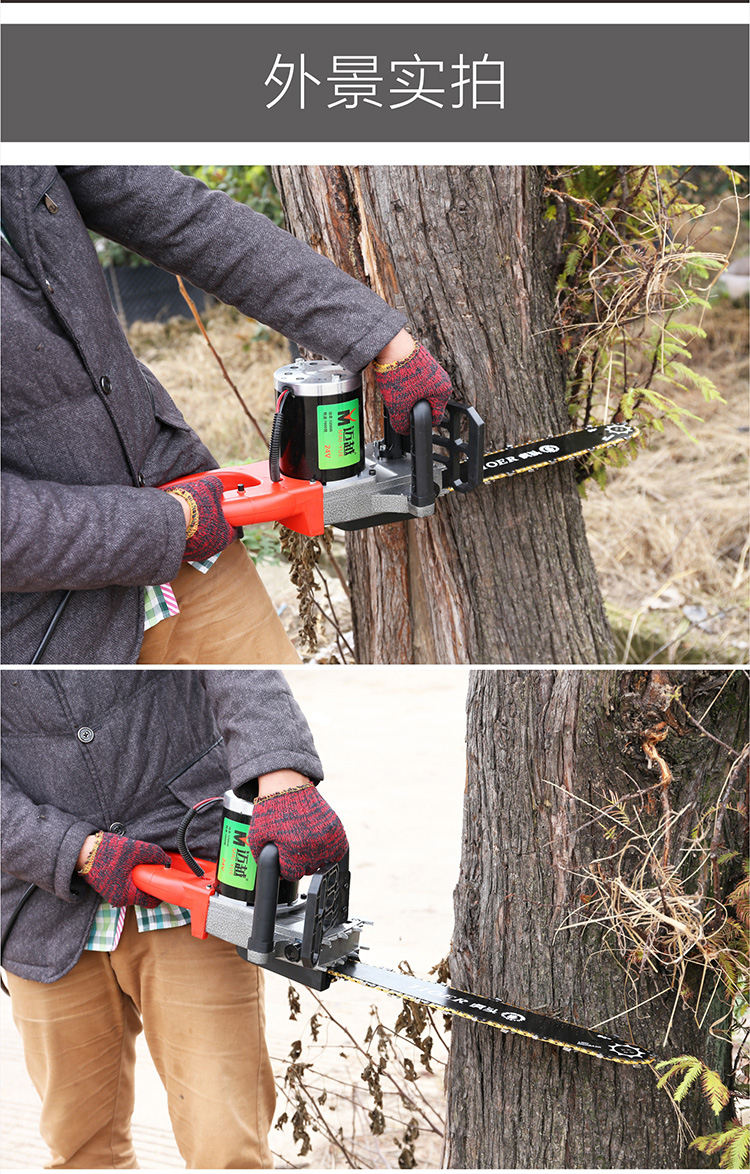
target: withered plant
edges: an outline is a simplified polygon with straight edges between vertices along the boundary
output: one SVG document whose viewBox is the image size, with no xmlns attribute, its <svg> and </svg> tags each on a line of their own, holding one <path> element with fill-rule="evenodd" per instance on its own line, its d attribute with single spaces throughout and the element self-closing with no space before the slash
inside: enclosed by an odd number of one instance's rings
<svg viewBox="0 0 750 1174">
<path fill-rule="evenodd" d="M 285 1070 L 277 1085 L 283 1107 L 274 1128 L 291 1133 L 301 1159 L 314 1152 L 316 1133 L 325 1145 L 327 1163 L 350 1168 L 438 1168 L 444 1132 L 443 1084 L 436 1079 L 446 1066 L 448 1050 L 445 1034 L 451 1028 L 448 1016 L 439 1026 L 432 1011 L 404 999 L 391 1024 L 384 1021 L 377 1006 L 370 1007 L 369 1023 L 362 1038 L 334 1016 L 323 1000 L 313 991 L 307 992 L 317 1006 L 284 1060 Z M 291 983 L 288 992 L 290 1019 L 297 1020 L 303 1012 L 298 991 Z M 432 970 L 442 982 L 447 976 L 445 962 Z M 400 968 L 412 973 L 404 962 Z"/>
<path fill-rule="evenodd" d="M 688 712 L 676 692 L 659 703 L 669 720 L 647 723 L 636 733 L 641 751 L 659 779 L 651 786 L 626 789 L 606 786 L 597 805 L 576 797 L 601 831 L 610 849 L 589 861 L 578 871 L 582 912 L 571 914 L 560 929 L 603 927 L 603 948 L 622 961 L 626 986 L 631 992 L 631 1013 L 643 1006 L 638 1000 L 638 979 L 646 968 L 664 981 L 661 995 L 672 992 L 672 1011 L 662 1045 L 667 1048 L 677 1007 L 690 1008 L 700 1028 L 735 1045 L 734 1064 L 728 1082 L 696 1056 L 677 1056 L 654 1065 L 662 1071 L 656 1086 L 669 1092 L 676 1109 L 695 1081 L 720 1121 L 718 1132 L 695 1138 L 683 1117 L 682 1124 L 692 1146 L 719 1158 L 722 1168 L 745 1168 L 750 1144 L 750 1126 L 738 1116 L 750 1093 L 750 1055 L 746 1046 L 750 1030 L 750 979 L 748 968 L 750 884 L 747 861 L 725 845 L 724 828 L 729 814 L 744 827 L 744 842 L 747 847 L 749 743 L 736 750 L 711 733 L 708 711 L 699 718 Z M 699 796 L 680 808 L 672 807 L 673 772 L 668 760 L 667 739 L 686 733 L 690 726 L 717 744 L 724 757 L 723 778 L 716 801 L 707 803 Z M 662 693 L 669 688 L 667 674 L 654 674 Z M 669 1080 L 680 1079 L 676 1088 L 670 1089 Z"/>
</svg>

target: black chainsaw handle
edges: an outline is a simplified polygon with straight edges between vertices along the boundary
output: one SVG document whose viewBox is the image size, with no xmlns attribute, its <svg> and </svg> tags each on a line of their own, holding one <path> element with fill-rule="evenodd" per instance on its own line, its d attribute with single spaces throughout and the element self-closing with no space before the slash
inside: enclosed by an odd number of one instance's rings
<svg viewBox="0 0 750 1174">
<path fill-rule="evenodd" d="M 474 407 L 452 400 L 448 401 L 439 432 L 433 432 L 432 408 L 427 400 L 420 400 L 412 409 L 410 419 L 410 434 L 408 439 L 394 431 L 384 409 L 385 437 L 381 451 L 387 460 L 410 454 L 412 470 L 411 504 L 417 506 L 434 506 L 436 493 L 435 486 L 434 462 L 444 465 L 443 488 L 465 493 L 477 487 L 483 479 L 484 422 Z M 462 440 L 462 428 L 465 424 L 467 438 Z"/>
<path fill-rule="evenodd" d="M 410 442 L 412 473 L 410 503 L 415 506 L 434 506 L 436 495 L 433 471 L 432 431 L 433 421 L 431 404 L 426 400 L 420 400 L 413 406 L 410 416 Z"/>
<path fill-rule="evenodd" d="M 276 844 L 268 843 L 262 849 L 258 858 L 255 885 L 255 897 L 252 930 L 247 947 L 249 960 L 261 965 L 273 956 L 276 918 L 280 878 L 279 852 Z"/>
</svg>

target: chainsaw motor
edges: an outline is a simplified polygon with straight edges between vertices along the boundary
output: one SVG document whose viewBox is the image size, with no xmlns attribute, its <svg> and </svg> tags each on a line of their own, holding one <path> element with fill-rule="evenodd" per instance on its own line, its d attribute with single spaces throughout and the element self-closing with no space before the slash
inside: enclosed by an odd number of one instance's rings
<svg viewBox="0 0 750 1174">
<path fill-rule="evenodd" d="M 282 475 L 302 480 L 315 480 L 324 484 L 357 475 L 365 466 L 362 378 L 360 373 L 352 372 L 329 360 L 299 360 L 280 368 L 274 373 L 274 385 L 277 397 L 276 450 L 274 455 L 274 437 L 271 443 L 272 479 L 274 462 Z"/>
<path fill-rule="evenodd" d="M 248 833 L 253 813 L 253 803 L 251 799 L 241 797 L 232 790 L 227 790 L 223 797 L 222 822 L 217 868 L 217 893 L 246 905 L 255 905 L 257 867 L 248 843 Z M 290 907 L 297 902 L 299 883 L 280 878 L 278 892 L 278 905 Z"/>
</svg>

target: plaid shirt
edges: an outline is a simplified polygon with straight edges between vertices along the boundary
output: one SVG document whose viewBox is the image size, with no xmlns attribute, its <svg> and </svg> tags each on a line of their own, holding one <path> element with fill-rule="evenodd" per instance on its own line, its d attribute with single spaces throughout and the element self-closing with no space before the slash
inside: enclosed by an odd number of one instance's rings
<svg viewBox="0 0 750 1174">
<path fill-rule="evenodd" d="M 116 907 L 106 902 L 102 902 L 97 911 L 85 949 L 89 950 L 112 952 L 119 943 L 127 911 L 126 907 Z M 188 910 L 162 901 L 154 910 L 135 905 L 137 923 L 139 932 L 177 927 L 190 924 L 190 914 Z"/>
<path fill-rule="evenodd" d="M 162 585 L 146 586 L 145 591 L 145 614 L 144 631 L 154 626 L 162 620 L 179 613 L 179 607 L 170 584 L 160 584 Z M 191 561 L 190 565 L 202 573 L 206 573 L 218 558 L 220 554 L 216 554 L 208 559 L 200 561 Z"/>
</svg>

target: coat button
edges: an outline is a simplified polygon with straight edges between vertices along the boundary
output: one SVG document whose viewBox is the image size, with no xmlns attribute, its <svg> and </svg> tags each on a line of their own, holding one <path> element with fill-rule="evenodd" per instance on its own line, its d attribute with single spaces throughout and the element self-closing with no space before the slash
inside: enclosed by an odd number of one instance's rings
<svg viewBox="0 0 750 1174">
<path fill-rule="evenodd" d="M 106 375 L 103 375 L 100 379 L 100 386 L 102 391 L 105 395 L 109 395 L 112 390 L 112 386 L 110 378 Z"/>
<path fill-rule="evenodd" d="M 111 824 L 109 828 L 109 832 L 115 834 L 122 837 L 125 833 L 125 826 L 121 822 L 117 821 Z"/>
<path fill-rule="evenodd" d="M 77 731 L 77 737 L 82 743 L 87 744 L 93 741 L 95 736 L 93 729 L 87 726 L 82 726 Z"/>
</svg>

